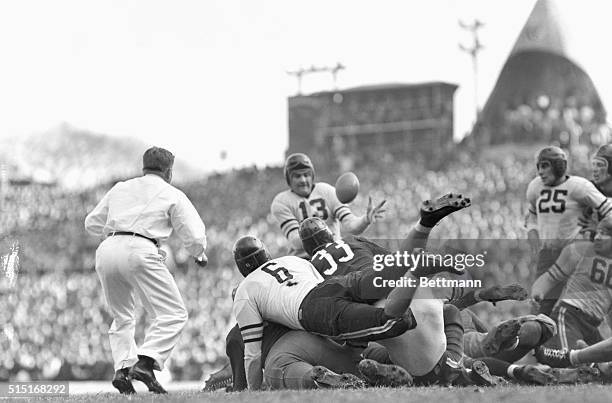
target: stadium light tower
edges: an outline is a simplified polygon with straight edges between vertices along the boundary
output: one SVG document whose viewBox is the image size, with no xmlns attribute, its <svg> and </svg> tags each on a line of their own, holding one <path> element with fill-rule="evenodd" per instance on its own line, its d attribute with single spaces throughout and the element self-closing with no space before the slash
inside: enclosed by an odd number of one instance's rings
<svg viewBox="0 0 612 403">
<path fill-rule="evenodd" d="M 339 62 L 335 66 L 329 67 L 330 66 L 317 67 L 313 65 L 308 68 L 300 68 L 296 70 L 292 71 L 287 71 L 286 74 L 296 77 L 298 86 L 297 95 L 302 95 L 302 79 L 305 75 L 310 74 L 324 72 L 331 72 L 334 88 L 335 90 L 337 87 L 337 78 L 338 72 L 347 68 Z"/>
<path fill-rule="evenodd" d="M 474 80 L 474 95 L 475 117 L 475 123 L 477 122 L 480 114 L 478 95 L 478 54 L 484 47 L 480 41 L 478 35 L 478 30 L 484 26 L 484 23 L 475 18 L 473 23 L 469 24 L 459 20 L 459 26 L 463 29 L 469 31 L 472 35 L 473 41 L 471 46 L 465 46 L 460 43 L 459 48 L 463 51 L 469 54 L 472 60 Z"/>
</svg>

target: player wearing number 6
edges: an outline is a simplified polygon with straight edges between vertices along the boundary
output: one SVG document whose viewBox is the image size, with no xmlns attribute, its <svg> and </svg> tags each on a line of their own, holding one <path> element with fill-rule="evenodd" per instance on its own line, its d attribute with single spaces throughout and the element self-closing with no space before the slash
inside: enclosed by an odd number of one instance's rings
<svg viewBox="0 0 612 403">
<path fill-rule="evenodd" d="M 600 219 L 608 215 L 612 209 L 612 204 L 590 181 L 581 177 L 567 175 L 567 157 L 564 151 L 558 147 L 550 146 L 539 151 L 536 163 L 538 176 L 532 180 L 528 186 L 526 195 L 529 207 L 529 211 L 526 220 L 526 226 L 532 254 L 537 262 L 536 271 L 538 277 L 558 259 L 562 249 L 576 238 L 580 232 L 579 219 L 582 215 L 584 210 L 589 207 L 596 211 Z M 556 286 L 542 300 L 539 312 L 549 315 L 555 302 L 561 291 L 563 283 Z"/>
<path fill-rule="evenodd" d="M 313 164 L 307 155 L 299 153 L 289 155 L 285 163 L 284 172 L 286 181 L 290 188 L 276 195 L 271 204 L 271 213 L 277 221 L 282 232 L 289 242 L 290 254 L 306 258 L 298 232 L 300 222 L 310 217 L 319 217 L 326 223 L 335 235 L 340 236 L 340 223 L 346 232 L 356 235 L 360 234 L 375 220 L 383 217 L 385 200 L 375 206 L 370 199 L 366 214 L 360 217 L 355 216 L 347 205 L 340 202 L 337 197 L 333 186 L 323 182 L 315 182 L 315 172 Z"/>
<path fill-rule="evenodd" d="M 414 289 L 409 287 L 397 294 L 395 300 L 389 299 L 387 304 L 394 307 L 390 313 L 386 307 L 377 307 L 363 303 L 356 302 L 353 289 L 346 284 L 333 279 L 325 281 L 309 261 L 295 256 L 288 256 L 272 259 L 266 248 L 260 240 L 251 236 L 244 236 L 237 241 L 233 250 L 235 262 L 244 279 L 236 290 L 233 309 L 244 343 L 244 365 L 249 389 L 259 389 L 262 380 L 261 365 L 262 342 L 264 330 L 264 321 L 272 321 L 296 330 L 303 330 L 341 340 L 350 340 L 361 343 L 369 341 L 395 337 L 416 326 L 416 322 L 409 307 Z"/>
<path fill-rule="evenodd" d="M 551 315 L 557 321 L 558 334 L 552 338 L 542 347 L 538 349 L 536 356 L 542 363 L 556 367 L 570 366 L 569 357 L 566 353 L 569 349 L 576 348 L 576 342 L 581 339 L 590 345 L 602 340 L 598 327 L 612 308 L 612 217 L 608 217 L 599 223 L 594 242 L 584 241 L 575 242 L 564 249 L 556 263 L 537 279 L 532 288 L 532 296 L 537 300 L 543 298 L 555 285 L 567 283 Z"/>
</svg>

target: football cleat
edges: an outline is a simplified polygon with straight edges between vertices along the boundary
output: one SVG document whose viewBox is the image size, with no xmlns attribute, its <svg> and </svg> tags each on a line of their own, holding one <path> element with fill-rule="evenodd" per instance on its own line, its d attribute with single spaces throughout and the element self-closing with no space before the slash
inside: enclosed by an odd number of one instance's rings
<svg viewBox="0 0 612 403">
<path fill-rule="evenodd" d="M 572 366 L 571 362 L 569 358 L 569 350 L 561 350 L 547 347 L 539 346 L 535 351 L 535 356 L 537 360 L 541 363 L 548 365 L 555 368 L 566 368 Z"/>
<path fill-rule="evenodd" d="M 515 371 L 515 375 L 518 380 L 526 383 L 542 385 L 547 385 L 552 384 L 557 382 L 557 378 L 549 368 L 545 370 L 535 365 L 525 365 L 521 368 Z"/>
<path fill-rule="evenodd" d="M 470 359 L 466 360 L 467 366 L 457 363 L 451 360 L 456 366 L 454 367 L 449 365 L 449 362 L 447 358 L 446 368 L 443 368 L 443 372 L 448 374 L 442 379 L 442 383 L 447 385 L 451 384 L 455 386 L 493 386 L 497 384 L 495 377 L 491 376 L 488 366 L 483 361 Z"/>
<path fill-rule="evenodd" d="M 420 207 L 420 224 L 426 227 L 433 227 L 441 220 L 445 217 L 454 212 L 470 206 L 472 201 L 468 198 L 465 198 L 460 194 L 449 193 L 434 200 L 425 200 Z"/>
<path fill-rule="evenodd" d="M 597 368 L 588 366 L 583 366 L 576 368 L 555 368 L 551 369 L 551 373 L 555 376 L 557 383 L 564 384 L 577 384 L 597 382 L 601 382 L 602 380 L 601 373 Z"/>
<path fill-rule="evenodd" d="M 528 291 L 519 284 L 512 284 L 507 286 L 494 286 L 480 290 L 478 293 L 478 300 L 482 301 L 486 301 L 494 303 L 499 301 L 508 300 L 513 300 L 522 301 L 528 298 Z"/>
<path fill-rule="evenodd" d="M 497 383 L 490 373 L 488 366 L 484 362 L 479 360 L 475 360 L 470 367 L 471 371 L 468 371 L 470 378 L 474 385 L 481 386 L 493 386 Z"/>
<path fill-rule="evenodd" d="M 399 366 L 391 364 L 382 364 L 370 359 L 363 359 L 358 366 L 359 371 L 364 378 L 371 386 L 390 387 L 411 386 L 413 383 L 413 378 L 405 369 Z"/>
<path fill-rule="evenodd" d="M 481 345 L 484 356 L 492 356 L 503 350 L 505 346 L 511 345 L 515 342 L 521 327 L 521 323 L 519 319 L 510 319 L 499 324 L 489 331 Z"/>
<path fill-rule="evenodd" d="M 322 366 L 315 366 L 312 370 L 312 378 L 316 386 L 323 389 L 331 388 L 334 389 L 346 389 L 363 388 L 366 386 L 364 381 L 355 375 L 346 373 L 344 374 L 338 374 Z"/>
<path fill-rule="evenodd" d="M 211 392 L 219 389 L 226 388 L 232 385 L 233 381 L 231 368 L 229 362 L 218 371 L 211 374 L 205 382 L 204 389 L 203 387 L 202 391 L 207 392 Z"/>
</svg>

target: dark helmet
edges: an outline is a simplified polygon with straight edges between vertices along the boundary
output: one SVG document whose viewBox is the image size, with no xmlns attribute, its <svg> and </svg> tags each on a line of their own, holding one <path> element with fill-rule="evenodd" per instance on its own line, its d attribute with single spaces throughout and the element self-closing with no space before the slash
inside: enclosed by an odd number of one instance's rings
<svg viewBox="0 0 612 403">
<path fill-rule="evenodd" d="M 253 236 L 244 236 L 237 240 L 233 247 L 233 256 L 236 264 L 241 274 L 245 277 L 267 261 L 271 260 L 271 257 L 265 245 L 257 238 Z"/>
<path fill-rule="evenodd" d="M 290 185 L 290 176 L 292 171 L 299 169 L 303 169 L 307 168 L 312 171 L 313 180 L 314 182 L 315 172 L 314 167 L 310 159 L 306 154 L 300 153 L 295 153 L 288 156 L 285 163 L 284 168 L 284 172 L 286 180 L 288 185 Z"/>
<path fill-rule="evenodd" d="M 301 222 L 299 229 L 299 235 L 302 241 L 303 248 L 308 255 L 312 256 L 319 249 L 329 243 L 333 242 L 334 238 L 333 234 L 325 222 L 321 219 L 317 217 L 310 217 Z"/>
<path fill-rule="evenodd" d="M 612 216 L 609 215 L 605 217 L 598 223 L 597 228 L 598 230 L 603 231 L 603 232 L 608 234 L 612 234 Z"/>
<path fill-rule="evenodd" d="M 610 144 L 606 144 L 599 147 L 594 156 L 594 158 L 599 158 L 603 159 L 607 162 L 608 166 L 608 174 L 612 175 L 612 143 Z"/>
<path fill-rule="evenodd" d="M 549 146 L 540 150 L 537 156 L 537 167 L 543 161 L 548 161 L 551 165 L 553 174 L 558 178 L 564 177 L 567 169 L 567 157 L 565 153 L 561 148 L 554 146 Z"/>
</svg>

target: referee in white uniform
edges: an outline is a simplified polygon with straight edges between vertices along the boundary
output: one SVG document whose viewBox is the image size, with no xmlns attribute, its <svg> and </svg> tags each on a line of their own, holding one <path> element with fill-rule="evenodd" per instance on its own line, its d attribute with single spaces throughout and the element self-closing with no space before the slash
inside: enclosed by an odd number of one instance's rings
<svg viewBox="0 0 612 403">
<path fill-rule="evenodd" d="M 145 383 L 151 392 L 167 393 L 156 380 L 153 369 L 162 371 L 166 360 L 175 346 L 188 317 L 186 308 L 173 277 L 164 263 L 164 257 L 159 250 L 159 242 L 166 240 L 174 230 L 199 265 L 203 267 L 207 264 L 205 226 L 195 208 L 184 193 L 171 185 L 174 154 L 162 148 L 152 147 L 143 154 L 143 176 L 117 183 L 102 199 L 85 220 L 85 228 L 91 234 L 105 237 L 96 252 L 96 271 L 100 279 L 109 310 L 114 320 L 109 330 L 110 344 L 114 362 L 115 375 L 112 383 L 123 394 L 135 393 L 130 379 L 140 380 Z M 134 311 L 136 294 L 153 322 L 146 332 L 143 344 L 138 348 L 134 339 L 136 318 Z"/>
</svg>

